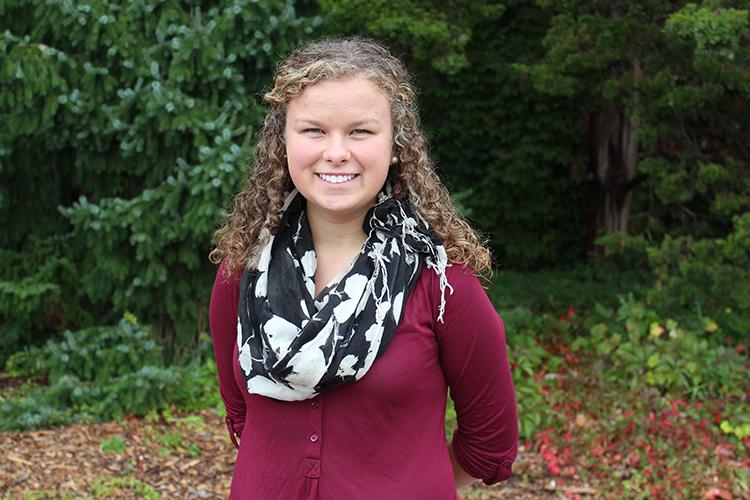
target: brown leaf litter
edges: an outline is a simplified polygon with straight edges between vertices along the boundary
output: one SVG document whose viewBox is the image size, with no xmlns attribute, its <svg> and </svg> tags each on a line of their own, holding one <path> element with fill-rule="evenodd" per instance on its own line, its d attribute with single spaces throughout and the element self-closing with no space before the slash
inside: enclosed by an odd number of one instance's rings
<svg viewBox="0 0 750 500">
<path fill-rule="evenodd" d="M 54 429 L 0 434 L 0 494 L 0 498 L 21 499 L 34 492 L 37 498 L 143 498 L 143 488 L 150 487 L 163 498 L 190 499 L 226 498 L 229 492 L 235 451 L 227 435 L 223 421 L 212 409 L 198 413 L 173 417 L 169 422 L 132 418 L 119 422 L 72 425 Z M 469 500 L 508 498 L 523 499 L 562 498 L 566 491 L 551 481 L 538 454 L 522 449 L 514 467 L 514 475 L 510 480 L 491 487 L 476 485 L 462 490 L 459 498 Z M 596 496 L 596 491 L 579 486 L 574 493 Z M 110 485 L 109 489 L 97 488 L 97 483 Z"/>
</svg>

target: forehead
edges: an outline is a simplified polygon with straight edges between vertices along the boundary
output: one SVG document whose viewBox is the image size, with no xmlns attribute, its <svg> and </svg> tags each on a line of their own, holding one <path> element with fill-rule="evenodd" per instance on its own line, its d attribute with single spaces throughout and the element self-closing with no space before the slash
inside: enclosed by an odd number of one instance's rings
<svg viewBox="0 0 750 500">
<path fill-rule="evenodd" d="M 385 91 L 371 80 L 362 75 L 356 75 L 348 78 L 322 81 L 305 88 L 303 92 L 289 102 L 287 113 L 293 115 L 308 113 L 329 114 L 333 116 L 338 116 L 350 114 L 364 114 L 376 116 L 385 114 L 390 115 L 390 107 L 388 98 Z"/>
</svg>

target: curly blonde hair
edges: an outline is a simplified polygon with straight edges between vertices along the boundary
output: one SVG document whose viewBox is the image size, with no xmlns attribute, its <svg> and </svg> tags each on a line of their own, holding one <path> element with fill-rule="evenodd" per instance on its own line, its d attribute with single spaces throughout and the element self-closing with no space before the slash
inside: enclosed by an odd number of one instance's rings
<svg viewBox="0 0 750 500">
<path fill-rule="evenodd" d="M 394 153 L 398 160 L 389 173 L 395 198 L 409 201 L 413 209 L 427 221 L 433 231 L 442 239 L 450 262 L 471 266 L 476 274 L 487 279 L 491 276 L 491 254 L 477 234 L 458 213 L 447 190 L 440 180 L 429 157 L 428 144 L 421 130 L 415 97 L 408 73 L 401 62 L 375 41 L 359 38 L 322 39 L 299 47 L 280 64 L 275 73 L 273 88 L 263 96 L 269 107 L 254 154 L 253 165 L 245 189 L 236 196 L 222 225 L 213 236 L 216 246 L 208 256 L 214 264 L 226 259 L 225 269 L 228 274 L 241 270 L 249 264 L 268 236 L 278 228 L 285 193 L 292 185 L 286 161 L 285 124 L 288 104 L 306 88 L 324 80 L 339 80 L 363 74 L 384 91 L 390 103 L 393 127 Z"/>
</svg>

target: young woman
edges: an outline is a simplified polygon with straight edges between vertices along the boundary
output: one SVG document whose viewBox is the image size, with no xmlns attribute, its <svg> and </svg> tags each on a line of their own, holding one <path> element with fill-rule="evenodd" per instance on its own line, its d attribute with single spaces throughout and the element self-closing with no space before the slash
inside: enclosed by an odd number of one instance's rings
<svg viewBox="0 0 750 500">
<path fill-rule="evenodd" d="M 503 325 L 475 274 L 490 273 L 490 255 L 467 223 L 460 218 L 432 166 L 417 115 L 415 97 L 404 67 L 380 45 L 363 39 L 339 39 L 314 42 L 295 50 L 277 69 L 273 88 L 264 96 L 269 106 L 246 189 L 235 198 L 230 213 L 217 233 L 213 261 L 221 261 L 211 299 L 210 320 L 222 396 L 226 406 L 228 428 L 238 451 L 231 490 L 231 498 L 284 499 L 456 499 L 456 488 L 480 478 L 489 484 L 508 479 L 516 453 L 518 433 L 515 398 L 507 359 Z M 446 390 L 450 389 L 459 424 L 449 445 L 445 435 Z"/>
</svg>

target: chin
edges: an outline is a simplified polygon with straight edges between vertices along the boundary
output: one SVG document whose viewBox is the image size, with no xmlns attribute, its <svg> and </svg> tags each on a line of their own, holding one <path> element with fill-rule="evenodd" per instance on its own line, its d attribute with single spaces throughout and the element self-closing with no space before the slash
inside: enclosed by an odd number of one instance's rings
<svg viewBox="0 0 750 500">
<path fill-rule="evenodd" d="M 341 216 L 364 215 L 371 207 L 373 203 L 365 204 L 341 202 L 340 201 L 331 203 L 317 204 L 315 205 L 322 211 L 324 211 L 332 215 Z"/>
<path fill-rule="evenodd" d="M 332 204 L 326 206 L 320 207 L 325 211 L 334 215 L 347 215 L 354 214 L 360 211 L 366 212 L 370 207 L 359 207 L 355 205 L 343 204 Z"/>
</svg>

